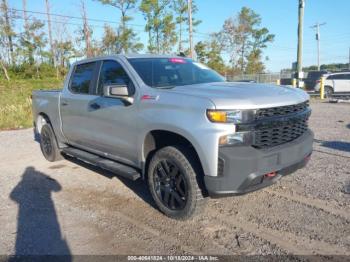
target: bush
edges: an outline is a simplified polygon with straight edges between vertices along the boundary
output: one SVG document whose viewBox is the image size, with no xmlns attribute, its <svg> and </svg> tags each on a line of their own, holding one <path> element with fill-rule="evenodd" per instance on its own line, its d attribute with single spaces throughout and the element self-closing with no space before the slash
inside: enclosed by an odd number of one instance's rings
<svg viewBox="0 0 350 262">
<path fill-rule="evenodd" d="M 32 109 L 31 111 L 32 104 L 31 95 L 33 90 L 44 89 L 56 89 L 61 87 L 63 81 L 55 78 L 46 78 L 44 79 L 31 79 L 13 80 L 13 79 L 9 82 L 5 80 L 0 80 L 0 129 L 10 129 L 23 128 L 32 126 Z M 24 74 L 24 71 L 21 72 Z"/>
<path fill-rule="evenodd" d="M 32 65 L 28 63 L 23 63 L 23 64 L 11 66 L 8 69 L 8 73 L 11 79 L 39 79 L 52 78 L 56 77 L 57 73 L 57 70 L 52 65 L 47 63 L 43 63 L 39 65 L 35 65 L 35 64 Z M 63 67 L 59 67 L 58 70 L 59 74 L 59 78 L 63 78 L 67 72 L 67 68 Z M 0 75 L 0 79 L 5 79 L 1 71 Z"/>
</svg>

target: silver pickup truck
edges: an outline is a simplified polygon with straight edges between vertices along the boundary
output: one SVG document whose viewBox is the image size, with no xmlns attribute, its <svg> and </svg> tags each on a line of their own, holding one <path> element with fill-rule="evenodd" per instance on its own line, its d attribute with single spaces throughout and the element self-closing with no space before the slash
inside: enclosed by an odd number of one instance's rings
<svg viewBox="0 0 350 262">
<path fill-rule="evenodd" d="M 74 157 L 132 180 L 142 179 L 148 182 L 150 192 L 160 210 L 171 218 L 182 219 L 189 218 L 202 207 L 207 196 L 213 197 L 242 194 L 256 190 L 272 184 L 283 176 L 293 172 L 306 164 L 312 152 L 313 134 L 308 128 L 308 119 L 310 115 L 309 96 L 302 90 L 295 88 L 249 83 L 226 82 L 224 78 L 204 65 L 187 58 L 172 56 L 146 55 L 117 55 L 84 60 L 76 63 L 71 68 L 61 91 L 33 91 L 33 112 L 35 133 L 39 137 L 42 153 L 48 161 L 56 161 L 64 155 Z"/>
</svg>

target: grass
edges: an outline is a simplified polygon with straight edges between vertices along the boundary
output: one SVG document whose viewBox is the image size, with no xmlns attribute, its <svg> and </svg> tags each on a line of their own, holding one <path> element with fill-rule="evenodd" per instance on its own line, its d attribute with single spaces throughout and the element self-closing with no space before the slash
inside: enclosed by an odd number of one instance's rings
<svg viewBox="0 0 350 262">
<path fill-rule="evenodd" d="M 56 89 L 61 87 L 63 80 L 59 80 L 55 78 L 49 78 L 45 79 L 34 79 L 12 80 L 8 82 L 4 80 L 0 80 L 0 130 L 14 129 L 31 127 L 33 122 L 32 117 L 32 106 L 31 95 L 33 90 L 44 89 Z"/>
</svg>

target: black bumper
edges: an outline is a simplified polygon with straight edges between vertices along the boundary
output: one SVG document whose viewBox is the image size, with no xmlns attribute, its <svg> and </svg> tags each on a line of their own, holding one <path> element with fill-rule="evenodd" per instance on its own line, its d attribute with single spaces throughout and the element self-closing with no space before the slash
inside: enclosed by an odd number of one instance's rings
<svg viewBox="0 0 350 262">
<path fill-rule="evenodd" d="M 313 138 L 314 136 L 311 130 L 309 130 L 297 139 L 291 142 L 269 149 L 256 149 L 250 146 L 225 147 L 219 148 L 219 158 L 222 165 L 222 172 L 217 176 L 204 176 L 204 180 L 206 188 L 210 196 L 215 197 L 231 195 L 238 195 L 248 193 L 270 185 L 277 181 L 282 176 L 290 174 L 299 169 L 305 166 L 311 155 L 312 151 Z"/>
</svg>

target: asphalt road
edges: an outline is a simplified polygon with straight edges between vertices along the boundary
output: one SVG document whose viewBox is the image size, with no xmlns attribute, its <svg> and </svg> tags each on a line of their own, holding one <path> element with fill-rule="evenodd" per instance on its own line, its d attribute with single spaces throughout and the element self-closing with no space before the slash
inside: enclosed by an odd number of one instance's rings
<svg viewBox="0 0 350 262">
<path fill-rule="evenodd" d="M 204 213 L 189 221 L 182 222 L 171 220 L 160 213 L 155 207 L 146 187 L 142 181 L 131 182 L 117 177 L 110 173 L 76 161 L 66 160 L 53 163 L 47 162 L 41 154 L 38 144 L 33 141 L 32 129 L 0 132 L 0 254 L 130 254 L 143 254 L 148 255 L 165 254 L 262 255 L 270 254 L 319 255 L 318 259 L 328 260 L 331 255 L 350 255 L 350 195 L 345 193 L 346 187 L 350 187 L 350 104 L 335 104 L 312 102 L 313 113 L 310 122 L 311 127 L 315 133 L 314 153 L 307 167 L 285 178 L 269 188 L 243 196 L 218 199 L 210 199 Z"/>
</svg>

